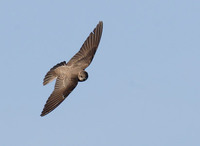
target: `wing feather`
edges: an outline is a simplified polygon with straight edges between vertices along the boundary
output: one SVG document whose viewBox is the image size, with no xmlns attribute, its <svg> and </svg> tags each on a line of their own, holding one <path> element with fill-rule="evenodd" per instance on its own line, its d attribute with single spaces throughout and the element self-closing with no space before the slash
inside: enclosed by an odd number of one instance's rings
<svg viewBox="0 0 200 146">
<path fill-rule="evenodd" d="M 67 64 L 67 65 L 75 67 L 77 67 L 77 66 L 83 69 L 84 69 L 90 65 L 91 61 L 92 61 L 98 47 L 101 37 L 103 29 L 103 23 L 101 20 L 99 23 L 94 30 L 93 30 L 85 41 L 81 48 L 80 48 L 79 52 L 75 54 Z"/>
<path fill-rule="evenodd" d="M 54 90 L 48 99 L 41 114 L 41 116 L 44 116 L 52 111 L 61 104 L 64 100 L 73 90 L 77 85 L 78 84 L 78 80 L 73 79 L 75 80 L 63 79 L 63 78 L 59 76 L 56 81 L 55 88 Z"/>
</svg>

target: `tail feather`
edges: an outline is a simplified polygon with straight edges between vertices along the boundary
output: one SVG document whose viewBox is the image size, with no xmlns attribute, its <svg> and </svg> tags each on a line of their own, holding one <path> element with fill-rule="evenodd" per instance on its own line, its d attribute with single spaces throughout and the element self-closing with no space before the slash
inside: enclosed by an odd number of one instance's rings
<svg viewBox="0 0 200 146">
<path fill-rule="evenodd" d="M 65 66 L 66 64 L 66 62 L 64 61 L 62 62 L 57 64 L 51 68 L 49 72 L 45 75 L 45 77 L 43 81 L 43 85 L 45 85 L 54 80 L 54 78 L 55 80 L 57 76 L 55 72 L 56 69 L 61 66 Z"/>
<path fill-rule="evenodd" d="M 57 76 L 56 75 L 53 70 L 50 70 L 45 76 L 44 80 L 43 81 L 43 85 L 45 85 L 54 80 L 54 78 L 55 80 Z"/>
</svg>

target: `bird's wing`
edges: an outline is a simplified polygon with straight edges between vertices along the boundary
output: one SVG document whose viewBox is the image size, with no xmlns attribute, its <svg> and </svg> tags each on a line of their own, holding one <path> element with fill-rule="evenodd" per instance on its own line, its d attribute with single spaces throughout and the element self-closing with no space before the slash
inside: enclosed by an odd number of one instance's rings
<svg viewBox="0 0 200 146">
<path fill-rule="evenodd" d="M 43 85 L 45 85 L 52 81 L 58 76 L 55 71 L 57 69 L 60 67 L 67 65 L 66 64 L 66 62 L 64 61 L 60 63 L 59 63 L 50 69 L 45 76 L 45 77 L 43 81 Z"/>
<path fill-rule="evenodd" d="M 100 21 L 94 30 L 93 30 L 85 41 L 81 48 L 80 48 L 79 52 L 75 54 L 67 64 L 68 65 L 74 67 L 81 67 L 79 68 L 84 69 L 89 66 L 95 54 L 99 44 L 101 37 L 103 29 L 103 23 L 104 22 Z"/>
<path fill-rule="evenodd" d="M 71 80 L 61 75 L 62 76 L 58 76 L 56 82 L 54 91 L 52 93 L 48 99 L 41 114 L 41 116 L 44 116 L 52 111 L 63 102 L 66 97 L 70 94 L 77 85 L 78 84 L 78 80 L 72 79 Z"/>
</svg>

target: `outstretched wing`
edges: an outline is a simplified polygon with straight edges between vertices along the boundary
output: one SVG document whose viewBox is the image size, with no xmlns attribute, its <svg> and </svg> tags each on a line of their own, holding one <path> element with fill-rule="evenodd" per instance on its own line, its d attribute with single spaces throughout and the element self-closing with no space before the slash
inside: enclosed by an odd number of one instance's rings
<svg viewBox="0 0 200 146">
<path fill-rule="evenodd" d="M 64 100 L 73 90 L 77 85 L 78 84 L 78 80 L 72 79 L 72 80 L 65 78 L 67 77 L 62 76 L 58 76 L 56 82 L 54 91 L 52 93 L 48 99 L 41 114 L 41 116 L 44 116 L 52 111 L 61 104 Z"/>
<path fill-rule="evenodd" d="M 94 30 L 93 30 L 85 41 L 78 53 L 75 54 L 67 64 L 68 65 L 74 67 L 81 67 L 79 68 L 84 69 L 89 66 L 95 54 L 99 44 L 101 37 L 103 29 L 103 23 L 104 22 L 100 21 Z"/>
</svg>

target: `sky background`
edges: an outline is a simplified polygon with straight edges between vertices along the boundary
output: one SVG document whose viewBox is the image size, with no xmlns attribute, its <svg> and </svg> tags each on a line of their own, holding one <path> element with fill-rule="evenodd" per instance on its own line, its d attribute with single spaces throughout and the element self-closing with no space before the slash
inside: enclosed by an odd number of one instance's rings
<svg viewBox="0 0 200 146">
<path fill-rule="evenodd" d="M 36 0 L 32 1 L 22 0 L 1 0 L 0 5 L 0 61 L 1 71 L 0 132 L 0 146 L 7 146 L 200 146 L 200 18 L 200 0 L 170 0 L 166 1 L 154 0 L 133 0 L 115 1 L 103 0 L 99 1 L 89 0 L 80 1 L 50 0 Z M 102 37 L 99 47 L 92 63 L 86 70 L 89 74 L 88 80 L 79 84 L 63 103 L 51 113 L 44 117 L 39 117 L 46 101 L 53 90 L 55 81 L 43 87 L 42 83 L 45 75 L 50 68 L 62 61 L 67 61 L 78 51 L 85 40 L 101 19 L 104 24 Z"/>
</svg>

